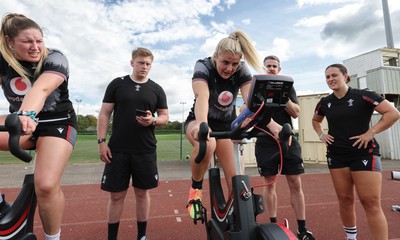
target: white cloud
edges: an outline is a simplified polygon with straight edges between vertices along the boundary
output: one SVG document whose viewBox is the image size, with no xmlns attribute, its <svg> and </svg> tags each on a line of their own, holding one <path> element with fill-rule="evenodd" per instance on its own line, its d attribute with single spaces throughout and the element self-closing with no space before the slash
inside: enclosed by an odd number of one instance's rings
<svg viewBox="0 0 400 240">
<path fill-rule="evenodd" d="M 289 40 L 285 39 L 277 38 L 273 40 L 273 48 L 270 50 L 272 55 L 273 54 L 279 56 L 280 60 L 283 61 L 290 59 L 291 56 L 292 58 L 293 52 L 291 48 L 290 48 L 291 46 Z"/>
<path fill-rule="evenodd" d="M 251 19 L 247 18 L 248 19 L 244 19 L 241 21 L 244 25 L 248 25 L 251 24 Z"/>
<path fill-rule="evenodd" d="M 306 6 L 314 6 L 328 4 L 336 4 L 352 2 L 361 2 L 364 0 L 297 0 L 297 4 L 300 8 Z"/>
<path fill-rule="evenodd" d="M 362 5 L 363 4 L 349 4 L 351 5 L 346 5 L 340 8 L 334 9 L 330 11 L 327 15 L 322 15 L 307 17 L 302 18 L 296 22 L 294 26 L 299 27 L 320 27 L 331 21 L 339 20 L 355 14 L 359 10 Z"/>
<path fill-rule="evenodd" d="M 328 20 L 329 20 L 327 17 L 323 16 L 313 16 L 311 17 L 306 17 L 298 20 L 294 25 L 296 27 L 319 27 L 325 25 Z"/>
<path fill-rule="evenodd" d="M 200 0 L 192 1 L 180 0 L 158 1 L 153 0 L 137 1 L 119 1 L 115 5 L 111 1 L 95 0 L 65 0 L 51 1 L 11 0 L 0 2 L 0 16 L 8 12 L 20 12 L 35 20 L 45 29 L 46 46 L 61 49 L 66 55 L 70 64 L 70 77 L 69 86 L 71 99 L 76 107 L 75 97 L 80 96 L 83 100 L 80 104 L 80 114 L 97 114 L 107 84 L 116 77 L 128 74 L 132 71 L 129 65 L 131 50 L 139 46 L 147 47 L 153 51 L 155 58 L 150 77 L 161 84 L 166 91 L 172 120 L 181 120 L 182 101 L 188 103 L 184 106 L 186 114 L 193 101 L 191 82 L 192 72 L 196 60 L 212 55 L 219 40 L 227 35 L 233 30 L 239 27 L 247 33 L 258 49 L 261 57 L 270 54 L 278 55 L 284 63 L 283 73 L 293 75 L 297 92 L 322 91 L 327 89 L 325 82 L 321 77 L 325 66 L 362 53 L 370 51 L 385 45 L 384 27 L 380 1 L 346 0 L 299 0 L 291 2 L 280 1 L 240 0 Z M 395 45 L 400 47 L 400 0 L 388 0 L 391 14 Z M 8 104 L 0 92 L 0 112 L 8 112 Z"/>
<path fill-rule="evenodd" d="M 214 32 L 210 37 L 205 40 L 204 45 L 203 43 L 199 50 L 207 56 L 212 56 L 213 52 L 214 53 L 216 45 L 217 45 L 220 40 L 220 39 L 224 38 L 228 36 L 225 32 L 225 34 L 217 32 Z"/>
</svg>

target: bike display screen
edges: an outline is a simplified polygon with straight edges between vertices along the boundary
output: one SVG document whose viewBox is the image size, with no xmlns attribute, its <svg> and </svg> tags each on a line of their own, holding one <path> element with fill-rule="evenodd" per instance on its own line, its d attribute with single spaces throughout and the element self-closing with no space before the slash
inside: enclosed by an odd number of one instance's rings
<svg viewBox="0 0 400 240">
<path fill-rule="evenodd" d="M 285 107 L 289 99 L 289 94 L 291 89 L 293 85 L 293 80 L 290 76 L 280 75 L 274 75 L 267 74 L 263 75 L 253 75 L 252 85 L 248 99 L 248 107 L 252 112 L 256 112 L 262 103 L 263 101 L 265 107 Z"/>
</svg>

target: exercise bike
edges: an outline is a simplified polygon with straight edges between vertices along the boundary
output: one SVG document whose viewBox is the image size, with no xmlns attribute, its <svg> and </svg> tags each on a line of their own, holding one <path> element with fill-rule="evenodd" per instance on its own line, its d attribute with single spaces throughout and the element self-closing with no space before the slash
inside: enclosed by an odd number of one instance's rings
<svg viewBox="0 0 400 240">
<path fill-rule="evenodd" d="M 196 224 L 198 219 L 205 223 L 208 240 L 297 240 L 297 238 L 289 229 L 287 224 L 273 223 L 256 223 L 256 216 L 265 211 L 265 204 L 262 195 L 254 194 L 254 187 L 250 186 L 249 176 L 245 175 L 241 175 L 240 166 L 240 146 L 242 140 L 251 138 L 268 136 L 274 138 L 279 146 L 280 151 L 272 157 L 283 160 L 283 154 L 287 152 L 289 138 L 292 134 L 292 130 L 290 124 L 285 124 L 279 134 L 280 143 L 272 135 L 265 131 L 265 127 L 270 121 L 273 112 L 283 110 L 288 100 L 288 94 L 293 84 L 293 80 L 289 76 L 265 75 L 254 75 L 251 92 L 249 96 L 249 106 L 232 122 L 232 130 L 227 132 L 209 132 L 208 124 L 204 122 L 200 124 L 199 135 L 199 152 L 194 162 L 198 163 L 205 157 L 207 136 L 222 139 L 231 139 L 234 144 L 234 158 L 236 166 L 236 175 L 232 179 L 232 192 L 226 200 L 221 186 L 220 168 L 211 167 L 209 170 L 209 176 L 211 211 L 211 218 L 207 220 L 207 210 L 197 201 L 195 216 L 201 216 L 194 220 Z"/>
<path fill-rule="evenodd" d="M 2 195 L 2 202 L 0 206 L 0 239 L 34 240 L 38 240 L 33 233 L 34 218 L 37 202 L 34 187 L 34 173 L 25 175 L 25 176 L 21 190 L 15 200 L 12 204 L 5 201 L 4 195 Z M 9 131 L 9 150 L 14 156 L 25 162 L 29 162 L 33 159 L 31 155 L 20 148 L 19 141 L 22 131 L 18 115 L 12 114 L 9 114 L 5 120 L 5 124 L 0 126 L 0 131 Z"/>
</svg>

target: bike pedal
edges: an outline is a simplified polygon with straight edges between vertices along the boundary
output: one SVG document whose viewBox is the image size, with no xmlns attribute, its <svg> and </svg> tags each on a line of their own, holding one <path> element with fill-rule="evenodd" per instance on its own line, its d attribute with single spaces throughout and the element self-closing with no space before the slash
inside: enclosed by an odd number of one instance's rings
<svg viewBox="0 0 400 240">
<path fill-rule="evenodd" d="M 194 215 L 193 221 L 197 226 L 197 221 L 201 221 L 201 222 L 203 225 L 206 220 L 206 209 L 202 204 L 200 200 L 192 200 L 187 204 L 192 204 L 192 208 L 194 209 Z"/>
</svg>

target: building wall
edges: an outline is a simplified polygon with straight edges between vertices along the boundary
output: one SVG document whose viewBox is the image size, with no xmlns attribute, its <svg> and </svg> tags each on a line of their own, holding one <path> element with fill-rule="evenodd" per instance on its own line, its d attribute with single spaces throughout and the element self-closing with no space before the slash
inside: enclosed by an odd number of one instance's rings
<svg viewBox="0 0 400 240">
<path fill-rule="evenodd" d="M 368 70 L 376 68 L 383 66 L 383 60 L 382 53 L 380 49 L 375 50 L 355 57 L 344 60 L 343 63 L 346 67 L 347 68 L 350 75 L 355 75 L 359 78 L 365 77 Z"/>
<path fill-rule="evenodd" d="M 380 94 L 384 95 L 389 94 L 400 94 L 400 85 L 399 81 L 400 77 L 400 67 L 384 67 L 380 67 L 367 71 L 366 79 L 368 88 L 375 91 Z"/>
<path fill-rule="evenodd" d="M 245 166 L 256 166 L 255 149 L 255 143 L 256 139 L 254 138 L 252 139 L 248 140 L 247 139 L 246 144 L 241 145 L 243 146 L 242 158 L 244 162 Z"/>
<path fill-rule="evenodd" d="M 400 123 L 398 120 L 392 127 L 380 133 L 375 136 L 376 141 L 379 143 L 380 147 L 381 156 L 383 159 L 400 160 Z M 381 119 L 381 115 L 379 114 L 374 114 L 372 117 L 371 121 L 371 125 L 375 124 Z"/>
<path fill-rule="evenodd" d="M 298 120 L 299 142 L 302 147 L 302 156 L 305 162 L 325 163 L 326 148 L 323 142 L 322 143 L 312 127 L 312 119 L 314 112 L 316 106 L 320 99 L 328 95 L 328 93 L 322 93 L 320 94 L 315 94 L 300 96 L 298 96 L 299 103 L 300 109 L 300 114 Z M 325 118 L 322 124 L 325 133 L 329 129 Z"/>
</svg>

